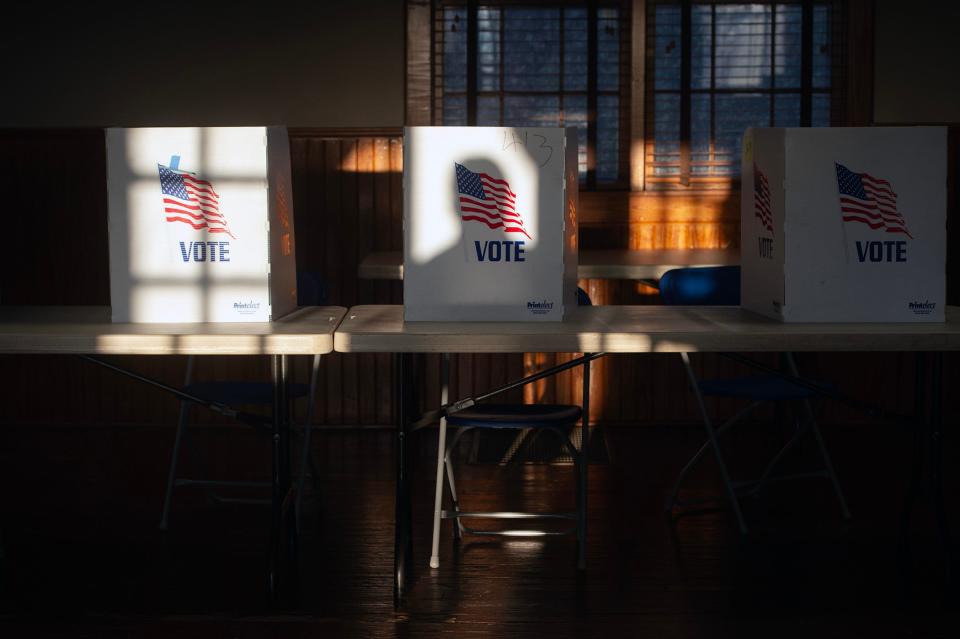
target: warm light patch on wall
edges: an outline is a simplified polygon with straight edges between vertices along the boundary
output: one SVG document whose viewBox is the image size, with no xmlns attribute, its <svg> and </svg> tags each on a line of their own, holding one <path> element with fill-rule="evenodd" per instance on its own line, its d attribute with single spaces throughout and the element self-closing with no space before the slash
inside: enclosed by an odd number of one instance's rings
<svg viewBox="0 0 960 639">
<path fill-rule="evenodd" d="M 347 173 L 373 174 L 396 173 L 401 173 L 403 169 L 401 149 L 402 145 L 399 139 L 391 138 L 362 138 L 357 140 L 355 144 L 342 143 L 343 148 L 339 165 L 339 171 Z"/>
</svg>

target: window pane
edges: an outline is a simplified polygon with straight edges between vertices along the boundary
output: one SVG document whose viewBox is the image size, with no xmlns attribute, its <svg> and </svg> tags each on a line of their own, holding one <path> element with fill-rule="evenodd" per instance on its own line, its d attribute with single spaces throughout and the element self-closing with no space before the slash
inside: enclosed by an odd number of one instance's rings
<svg viewBox="0 0 960 639">
<path fill-rule="evenodd" d="M 498 97 L 480 96 L 477 102 L 477 126 L 500 126 L 500 101 Z"/>
<path fill-rule="evenodd" d="M 504 88 L 508 91 L 558 91 L 560 86 L 560 13 L 559 9 L 521 8 L 508 7 L 504 9 Z"/>
<path fill-rule="evenodd" d="M 477 56 L 477 82 L 479 91 L 496 91 L 500 89 L 500 10 L 496 8 L 490 8 L 480 7 L 478 11 Z"/>
<path fill-rule="evenodd" d="M 538 95 L 536 96 L 505 96 L 504 101 L 504 126 L 559 126 L 559 95 Z"/>
<path fill-rule="evenodd" d="M 779 94 L 774 97 L 774 121 L 773 126 L 782 127 L 797 127 L 801 125 L 800 119 L 801 103 L 801 98 L 800 94 Z"/>
<path fill-rule="evenodd" d="M 435 50 L 434 104 L 441 124 L 466 125 L 468 91 L 475 101 L 477 126 L 574 126 L 578 132 L 578 168 L 582 180 L 587 176 L 586 164 L 589 133 L 596 141 L 596 180 L 601 183 L 614 183 L 625 176 L 622 120 L 624 99 L 628 99 L 627 70 L 624 64 L 629 28 L 629 3 L 623 0 L 592 7 L 588 2 L 505 2 L 482 0 L 476 10 L 476 86 L 468 87 L 466 61 L 468 44 L 467 21 L 472 16 L 462 4 L 435 2 L 434 42 Z M 596 82 L 597 122 L 587 123 L 587 112 L 590 102 L 588 79 L 594 73 Z M 675 31 L 679 31 L 679 13 L 673 10 Z M 679 51 L 675 51 L 673 64 L 679 69 Z M 589 68 L 592 53 L 596 56 L 595 68 Z M 591 18 L 595 18 L 595 33 L 590 32 Z"/>
<path fill-rule="evenodd" d="M 692 30 L 691 41 L 692 45 L 691 68 L 691 86 L 695 89 L 707 89 L 711 88 L 712 32 L 713 7 L 709 5 L 693 5 L 691 12 L 691 22 Z"/>
<path fill-rule="evenodd" d="M 572 96 L 568 95 L 563 98 L 564 116 L 564 126 L 577 127 L 578 145 L 578 171 L 581 180 L 585 180 L 587 172 L 587 96 Z"/>
<path fill-rule="evenodd" d="M 762 5 L 716 5 L 715 10 L 716 33 L 715 62 L 716 87 L 722 88 L 751 89 L 771 87 L 770 67 L 771 59 L 771 7 Z"/>
<path fill-rule="evenodd" d="M 691 147 L 692 161 L 709 161 L 711 134 L 711 95 L 707 93 L 699 93 L 691 95 Z"/>
<path fill-rule="evenodd" d="M 601 95 L 598 99 L 597 128 L 596 181 L 603 183 L 608 183 L 617 181 L 619 169 L 619 96 Z"/>
<path fill-rule="evenodd" d="M 656 5 L 654 15 L 656 31 L 653 41 L 654 65 L 654 89 L 679 89 L 681 74 L 681 15 L 680 6 Z"/>
<path fill-rule="evenodd" d="M 443 124 L 447 126 L 463 126 L 467 124 L 466 95 L 445 95 L 443 101 Z"/>
<path fill-rule="evenodd" d="M 798 5 L 775 5 L 776 30 L 775 37 L 775 58 L 774 62 L 775 70 L 774 86 L 781 88 L 799 88 L 801 84 L 802 16 L 802 7 Z"/>
<path fill-rule="evenodd" d="M 655 163 L 679 163 L 680 140 L 680 96 L 676 94 L 660 94 L 655 97 L 653 137 L 654 141 L 653 158 Z M 679 167 L 654 167 L 654 175 L 670 175 L 679 173 Z"/>
<path fill-rule="evenodd" d="M 564 66 L 563 89 L 570 91 L 585 91 L 587 87 L 588 49 L 588 31 L 587 12 L 585 8 L 569 8 L 564 10 Z"/>
<path fill-rule="evenodd" d="M 707 163 L 712 160 L 711 147 L 711 110 L 712 96 L 708 93 L 698 93 L 691 96 L 691 162 L 690 171 L 692 176 L 707 175 L 711 172 L 711 167 Z"/>
<path fill-rule="evenodd" d="M 831 102 L 829 94 L 821 93 L 815 93 L 812 97 L 811 122 L 811 126 L 816 127 L 824 127 L 831 126 Z"/>
<path fill-rule="evenodd" d="M 466 15 L 466 10 L 462 8 L 445 8 L 443 15 L 443 86 L 446 91 L 466 91 L 467 28 Z"/>
<path fill-rule="evenodd" d="M 650 0 L 647 4 L 648 79 L 648 133 L 647 172 L 651 177 L 680 175 L 680 144 L 689 143 L 691 177 L 727 176 L 735 179 L 739 174 L 742 133 L 749 126 L 799 127 L 802 106 L 811 104 L 811 126 L 828 126 L 837 107 L 831 100 L 843 61 L 833 52 L 831 38 L 841 30 L 839 1 L 816 0 L 808 5 L 797 0 L 786 2 L 740 2 L 693 0 L 689 5 L 689 51 L 682 53 L 681 6 L 679 0 Z M 686 55 L 690 65 L 690 87 L 680 87 L 681 59 Z M 802 64 L 803 44 L 808 36 L 812 45 L 812 66 L 805 69 Z M 653 180 L 649 185 L 681 186 L 678 180 Z M 804 17 L 812 19 L 812 32 L 804 34 Z M 680 121 L 681 101 L 687 99 L 682 112 L 689 115 L 689 121 Z M 680 129 L 689 130 L 689 139 L 680 140 Z M 812 85 L 812 93 L 804 95 L 801 87 Z"/>
<path fill-rule="evenodd" d="M 729 163 L 724 167 L 717 167 L 719 173 L 732 176 L 739 176 L 741 143 L 744 130 L 749 126 L 770 126 L 770 94 L 732 94 L 715 96 L 716 106 L 715 156 L 716 160 Z"/>
<path fill-rule="evenodd" d="M 813 14 L 813 72 L 812 87 L 817 88 L 829 88 L 831 84 L 832 67 L 831 62 L 831 44 L 830 40 L 831 30 L 831 7 L 820 5 L 814 7 Z"/>
<path fill-rule="evenodd" d="M 620 84 L 620 50 L 618 14 L 617 9 L 606 9 L 600 8 L 598 12 L 597 29 L 597 86 L 599 91 L 618 91 Z"/>
</svg>

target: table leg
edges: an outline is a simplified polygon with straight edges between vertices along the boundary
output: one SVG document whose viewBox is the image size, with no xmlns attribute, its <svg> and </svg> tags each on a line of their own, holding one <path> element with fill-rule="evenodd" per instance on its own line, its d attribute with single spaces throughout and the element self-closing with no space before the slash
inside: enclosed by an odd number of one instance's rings
<svg viewBox="0 0 960 639">
<path fill-rule="evenodd" d="M 590 375 L 591 363 L 589 359 L 583 364 L 582 415 L 581 448 L 580 452 L 581 460 L 581 471 L 579 475 L 581 502 L 579 506 L 580 512 L 580 531 L 578 547 L 578 558 L 577 565 L 579 570 L 585 570 L 586 564 L 587 532 L 587 501 L 589 462 L 590 462 L 589 451 L 590 430 L 589 425 L 589 410 Z"/>
<path fill-rule="evenodd" d="M 280 598 L 283 578 L 289 581 L 288 587 L 292 595 L 297 590 L 297 531 L 291 491 L 290 456 L 290 411 L 288 390 L 289 360 L 287 355 L 272 355 L 271 360 L 271 370 L 274 389 L 272 447 L 272 477 L 270 547 L 268 565 L 268 587 L 271 598 L 276 601 Z"/>
<path fill-rule="evenodd" d="M 410 476 L 411 466 L 410 462 L 409 437 L 410 415 L 412 411 L 412 395 L 410 388 L 412 381 L 411 354 L 399 353 L 395 355 L 394 367 L 396 436 L 395 479 L 395 493 L 394 600 L 395 607 L 399 607 L 406 592 L 408 578 L 412 561 L 412 510 Z"/>
<path fill-rule="evenodd" d="M 901 524 L 901 567 L 909 585 L 910 543 L 910 526 L 913 512 L 918 500 L 927 492 L 931 500 L 935 520 L 944 558 L 946 583 L 951 586 L 955 561 L 952 541 L 946 516 L 943 488 L 942 457 L 942 436 L 943 418 L 942 413 L 943 383 L 942 376 L 943 354 L 938 352 L 930 358 L 928 354 L 920 352 L 916 354 L 915 375 L 915 427 L 913 459 L 909 484 Z M 927 474 L 927 490 L 923 485 L 925 460 L 929 460 L 929 470 Z M 928 373 L 930 378 L 929 386 L 925 382 Z"/>
<path fill-rule="evenodd" d="M 931 363 L 930 431 L 930 440 L 931 468 L 930 479 L 932 483 L 931 490 L 936 521 L 943 552 L 945 556 L 945 579 L 947 584 L 951 584 L 955 562 L 952 541 L 946 515 L 943 487 L 943 462 L 942 439 L 943 417 L 942 413 L 943 385 L 942 373 L 943 363 L 943 353 L 936 352 Z"/>
</svg>

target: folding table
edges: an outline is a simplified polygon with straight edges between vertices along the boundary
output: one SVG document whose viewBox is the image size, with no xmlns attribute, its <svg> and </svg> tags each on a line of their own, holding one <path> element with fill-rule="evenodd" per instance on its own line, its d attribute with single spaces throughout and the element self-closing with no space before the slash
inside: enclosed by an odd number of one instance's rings
<svg viewBox="0 0 960 639">
<path fill-rule="evenodd" d="M 272 453 L 271 536 L 269 556 L 268 587 L 274 597 L 278 596 L 282 574 L 286 571 L 295 576 L 297 553 L 296 526 L 294 520 L 290 463 L 289 430 L 290 421 L 287 391 L 290 355 L 326 354 L 332 351 L 334 331 L 347 310 L 341 307 L 305 307 L 271 323 L 111 324 L 109 307 L 0 307 L 0 354 L 69 354 L 85 356 L 124 355 L 264 355 L 270 357 L 274 390 Z M 115 370 L 169 391 L 176 391 L 160 383 L 110 365 Z"/>
<path fill-rule="evenodd" d="M 936 353 L 929 370 L 931 391 L 925 405 L 918 405 L 918 415 L 924 415 L 932 447 L 938 447 L 941 421 L 942 352 L 960 350 L 960 308 L 948 307 L 946 323 L 884 324 L 784 324 L 732 307 L 597 306 L 573 308 L 563 322 L 404 322 L 401 305 L 375 305 L 351 307 L 334 336 L 335 351 L 396 353 L 397 434 L 395 560 L 394 604 L 399 604 L 407 588 L 412 544 L 410 465 L 408 438 L 413 417 L 411 408 L 409 355 L 416 353 L 509 353 L 513 352 L 608 353 L 860 351 L 900 351 Z M 943 510 L 942 495 L 937 496 L 939 528 L 945 547 L 950 548 Z M 908 519 L 919 479 L 914 476 L 904 516 Z M 926 357 L 917 357 L 918 371 L 926 368 Z M 938 470 L 935 466 L 932 481 L 939 483 Z"/>
</svg>

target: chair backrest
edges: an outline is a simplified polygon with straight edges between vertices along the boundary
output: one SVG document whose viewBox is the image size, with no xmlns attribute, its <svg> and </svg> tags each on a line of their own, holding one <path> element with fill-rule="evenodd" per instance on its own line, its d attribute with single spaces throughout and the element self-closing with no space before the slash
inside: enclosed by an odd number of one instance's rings
<svg viewBox="0 0 960 639">
<path fill-rule="evenodd" d="M 577 306 L 592 306 L 592 302 L 589 296 L 585 290 L 578 286 L 577 291 Z"/>
<path fill-rule="evenodd" d="M 323 306 L 327 304 L 327 291 L 323 281 L 319 274 L 314 272 L 303 272 L 297 271 L 297 300 L 299 306 Z"/>
<path fill-rule="evenodd" d="M 740 305 L 740 266 L 720 266 L 718 267 L 693 267 L 673 269 L 665 273 L 661 278 L 659 284 L 660 297 L 665 305 Z"/>
</svg>

